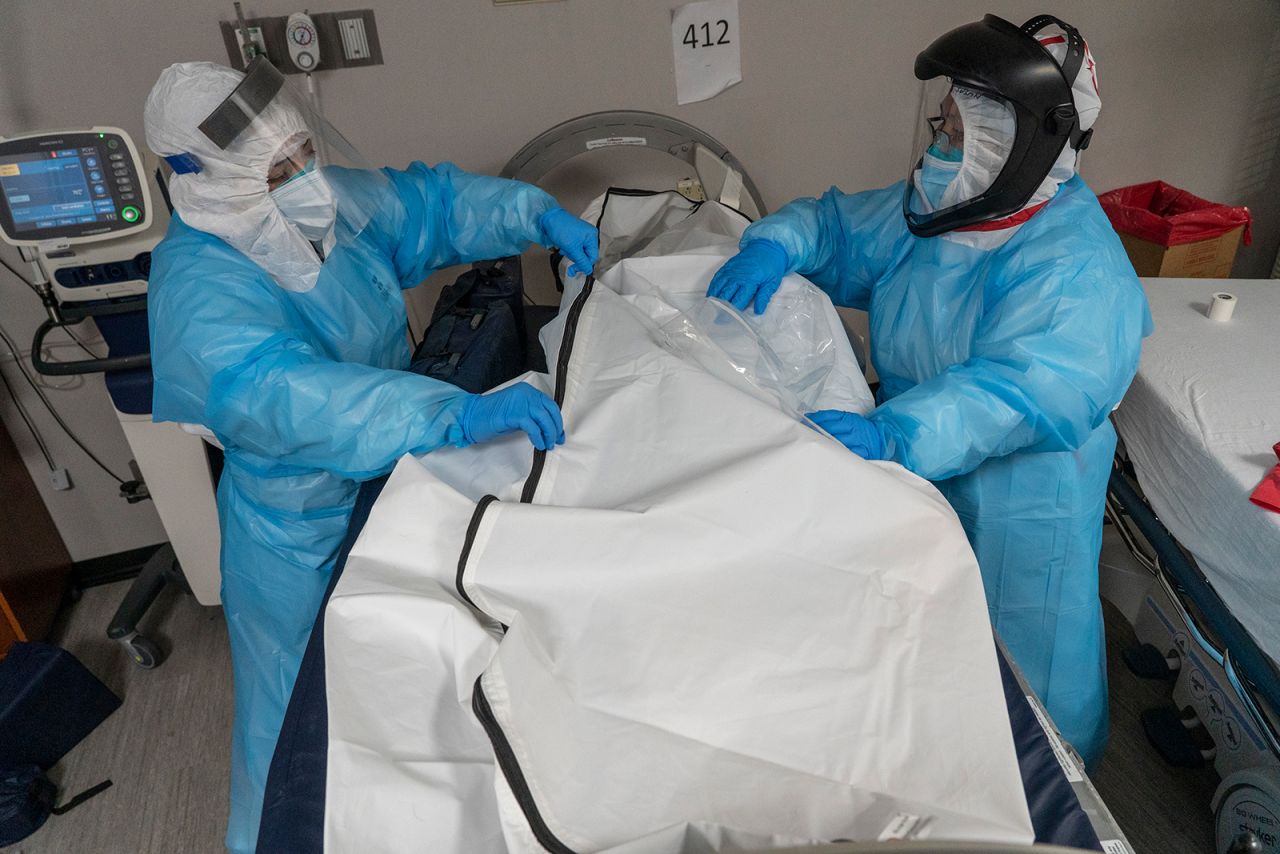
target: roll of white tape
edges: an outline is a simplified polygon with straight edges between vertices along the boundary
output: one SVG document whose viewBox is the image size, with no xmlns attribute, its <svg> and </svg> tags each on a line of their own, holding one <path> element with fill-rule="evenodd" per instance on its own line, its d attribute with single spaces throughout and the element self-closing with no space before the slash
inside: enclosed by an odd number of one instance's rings
<svg viewBox="0 0 1280 854">
<path fill-rule="evenodd" d="M 1236 299 L 1232 294 L 1223 292 L 1213 294 L 1211 305 L 1209 307 L 1208 316 L 1211 320 L 1218 321 L 1226 321 L 1231 319 L 1236 303 Z"/>
</svg>

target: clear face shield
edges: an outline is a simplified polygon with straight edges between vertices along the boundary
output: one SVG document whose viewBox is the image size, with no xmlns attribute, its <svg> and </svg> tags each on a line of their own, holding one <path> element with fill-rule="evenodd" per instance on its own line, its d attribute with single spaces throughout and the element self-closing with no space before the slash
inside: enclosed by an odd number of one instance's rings
<svg viewBox="0 0 1280 854">
<path fill-rule="evenodd" d="M 1011 106 L 1002 100 L 952 82 L 949 78 L 941 77 L 923 81 L 907 181 L 907 208 L 923 222 L 951 213 L 982 195 L 994 182 L 1007 162 L 1016 133 L 1016 116 Z"/>
<path fill-rule="evenodd" d="M 220 150 L 220 160 L 240 173 L 250 170 L 263 181 L 257 190 L 268 197 L 305 239 L 328 252 L 335 243 L 351 239 L 363 231 L 385 204 L 392 186 L 383 172 L 372 168 L 364 157 L 264 58 L 251 64 L 243 80 L 230 95 L 201 122 L 198 129 Z M 201 170 L 200 163 L 177 164 L 169 158 L 176 172 Z M 224 164 L 211 163 L 211 174 Z"/>
</svg>

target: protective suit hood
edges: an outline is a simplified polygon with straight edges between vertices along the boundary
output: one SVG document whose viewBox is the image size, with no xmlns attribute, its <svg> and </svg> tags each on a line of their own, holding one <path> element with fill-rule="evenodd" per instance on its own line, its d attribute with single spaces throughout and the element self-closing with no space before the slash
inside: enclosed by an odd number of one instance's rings
<svg viewBox="0 0 1280 854">
<path fill-rule="evenodd" d="M 1072 96 L 1078 115 L 1079 126 L 1082 131 L 1091 131 L 1100 112 L 1101 102 L 1097 80 L 1096 63 L 1088 46 L 1084 43 L 1084 60 L 1072 86 Z M 1033 206 L 1053 197 L 1061 185 L 1078 173 L 1081 152 L 1068 145 L 1063 148 L 1050 171 L 1025 207 Z M 1041 44 L 1061 66 L 1067 53 L 1067 39 L 1063 29 L 1055 24 L 1045 29 L 1037 37 Z"/>
<path fill-rule="evenodd" d="M 244 73 L 208 62 L 179 63 L 164 69 L 146 101 L 144 120 L 148 146 L 172 163 L 188 163 L 188 170 L 173 175 L 168 188 L 175 209 L 185 223 L 224 240 L 264 269 L 281 287 L 296 293 L 314 289 L 323 262 L 316 246 L 327 254 L 336 242 L 331 232 L 314 246 L 284 214 L 269 192 L 267 176 L 276 159 L 309 139 L 323 151 L 350 147 L 328 124 L 308 110 L 285 86 L 255 112 L 245 115 L 245 125 L 223 138 L 224 148 L 209 137 L 211 116 L 246 78 Z M 344 234 L 349 237 L 361 230 L 370 217 L 334 203 L 339 218 L 345 213 Z M 347 158 L 357 167 L 364 165 L 360 158 Z"/>
</svg>

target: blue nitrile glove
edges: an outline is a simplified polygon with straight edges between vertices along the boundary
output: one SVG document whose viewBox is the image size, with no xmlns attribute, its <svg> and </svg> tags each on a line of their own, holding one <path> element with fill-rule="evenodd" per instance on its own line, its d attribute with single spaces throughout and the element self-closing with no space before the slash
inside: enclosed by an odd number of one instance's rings
<svg viewBox="0 0 1280 854">
<path fill-rule="evenodd" d="M 481 395 L 472 395 L 465 404 L 460 420 L 464 436 L 468 444 L 489 441 L 498 436 L 517 430 L 525 431 L 535 448 L 546 451 L 565 440 L 562 418 L 558 407 L 550 397 L 526 383 L 517 384 Z"/>
<path fill-rule="evenodd" d="M 885 460 L 885 442 L 876 425 L 865 417 L 859 414 L 838 410 L 822 410 L 807 414 L 809 418 L 820 427 L 829 433 L 854 453 L 867 460 Z"/>
<path fill-rule="evenodd" d="M 538 223 L 544 236 L 544 245 L 556 248 L 573 263 L 568 270 L 569 276 L 590 274 L 599 258 L 599 242 L 597 229 L 578 217 L 561 208 L 555 208 L 543 214 Z"/>
<path fill-rule="evenodd" d="M 762 314 L 771 298 L 780 286 L 782 278 L 787 274 L 789 261 L 785 249 L 773 240 L 757 239 L 748 242 L 715 273 L 707 292 L 707 296 L 725 300 L 744 312 L 754 299 L 756 314 Z"/>
</svg>

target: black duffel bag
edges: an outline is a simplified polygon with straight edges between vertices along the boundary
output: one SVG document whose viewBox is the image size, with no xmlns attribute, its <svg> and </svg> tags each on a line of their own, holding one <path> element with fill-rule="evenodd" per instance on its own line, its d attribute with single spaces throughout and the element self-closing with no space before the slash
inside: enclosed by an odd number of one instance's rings
<svg viewBox="0 0 1280 854">
<path fill-rule="evenodd" d="M 61 815 L 110 787 L 113 781 L 106 780 L 75 796 L 61 806 L 54 806 L 58 789 L 37 765 L 15 766 L 0 765 L 0 847 L 13 844 L 29 836 L 42 826 L 50 815 Z"/>
<path fill-rule="evenodd" d="M 54 806 L 58 788 L 43 774 L 121 705 L 121 700 L 68 652 L 50 644 L 20 642 L 12 644 L 0 665 L 0 847 L 22 840 L 43 825 L 50 814 L 61 814 L 112 785 L 107 780 L 74 797 L 61 807 Z"/>
<path fill-rule="evenodd" d="M 414 356 L 410 371 L 469 389 L 492 389 L 524 372 L 526 362 L 525 323 L 520 278 L 501 265 L 469 270 L 444 289 L 434 309 L 431 322 Z"/>
</svg>

